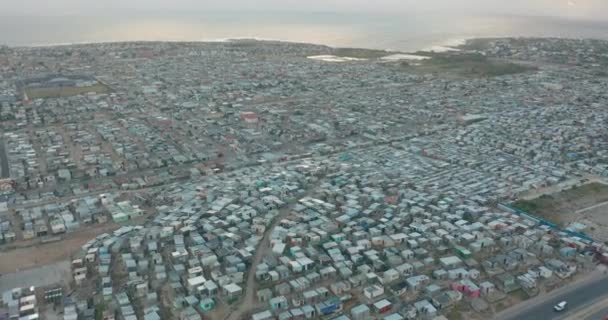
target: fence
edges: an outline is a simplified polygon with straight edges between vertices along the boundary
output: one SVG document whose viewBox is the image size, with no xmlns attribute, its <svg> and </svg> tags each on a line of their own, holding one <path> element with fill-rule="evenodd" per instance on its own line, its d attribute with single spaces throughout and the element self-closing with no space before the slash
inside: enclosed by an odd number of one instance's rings
<svg viewBox="0 0 608 320">
<path fill-rule="evenodd" d="M 523 216 L 527 218 L 549 227 L 554 230 L 568 234 L 570 236 L 578 238 L 586 241 L 595 242 L 595 240 L 586 234 L 560 228 L 559 226 L 553 223 L 522 210 L 518 209 L 506 204 L 499 204 L 498 208 L 515 213 L 518 215 Z"/>
</svg>

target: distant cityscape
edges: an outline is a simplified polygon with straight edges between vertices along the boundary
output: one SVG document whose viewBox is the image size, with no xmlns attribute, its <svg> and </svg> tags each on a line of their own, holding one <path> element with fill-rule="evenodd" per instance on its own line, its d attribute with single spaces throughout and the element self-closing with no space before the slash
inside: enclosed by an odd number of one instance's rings
<svg viewBox="0 0 608 320">
<path fill-rule="evenodd" d="M 35 47 L 0 47 L 0 319 L 288 320 L 311 319 L 357 320 L 376 319 L 553 319 L 553 297 L 522 309 L 526 301 L 559 294 L 569 284 L 590 276 L 598 280 L 569 293 L 573 310 L 608 288 L 601 267 L 608 262 L 608 107 L 608 41 L 547 38 L 488 38 L 470 40 L 460 46 L 413 53 L 271 41 L 237 40 L 221 42 L 134 42 Z M 580 314 L 578 319 L 592 319 L 596 314 Z"/>
</svg>

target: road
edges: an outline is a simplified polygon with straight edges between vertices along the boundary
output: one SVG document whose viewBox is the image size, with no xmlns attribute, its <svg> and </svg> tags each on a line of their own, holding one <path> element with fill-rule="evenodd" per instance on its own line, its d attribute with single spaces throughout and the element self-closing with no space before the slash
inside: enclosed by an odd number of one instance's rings
<svg viewBox="0 0 608 320">
<path fill-rule="evenodd" d="M 608 302 L 604 301 L 602 303 L 603 307 L 604 308 L 599 311 L 595 311 L 592 315 L 584 317 L 585 320 L 602 320 L 606 319 L 607 316 L 608 318 Z"/>
<path fill-rule="evenodd" d="M 495 316 L 495 320 L 548 320 L 567 319 L 571 316 L 608 297 L 608 276 L 604 275 L 603 268 L 592 272 L 585 278 L 577 282 L 565 285 L 564 287 L 523 302 L 501 312 Z M 553 310 L 553 306 L 561 301 L 568 301 L 568 309 L 564 312 L 558 313 Z"/>
<path fill-rule="evenodd" d="M 0 178 L 8 178 L 9 176 L 9 164 L 5 148 L 4 141 L 0 139 Z"/>
<path fill-rule="evenodd" d="M 285 217 L 290 213 L 291 207 L 287 210 L 281 210 L 279 214 L 274 221 L 266 230 L 263 236 L 252 260 L 252 263 L 247 274 L 247 280 L 244 289 L 244 293 L 238 304 L 237 309 L 233 310 L 225 319 L 230 320 L 235 320 L 244 319 L 246 314 L 250 312 L 253 309 L 257 302 L 256 293 L 256 283 L 255 274 L 256 268 L 267 254 L 271 247 L 269 235 L 276 225 Z"/>
<path fill-rule="evenodd" d="M 297 204 L 299 200 L 309 196 L 317 189 L 319 183 L 317 183 L 307 188 L 307 192 L 303 195 L 290 202 L 286 207 L 280 209 L 279 213 L 274 219 L 271 225 L 266 229 L 262 238 L 256 249 L 251 265 L 248 271 L 246 284 L 243 296 L 237 304 L 237 308 L 231 311 L 224 319 L 227 320 L 238 320 L 245 319 L 247 314 L 251 312 L 257 306 L 255 270 L 258 264 L 262 262 L 263 258 L 270 254 L 271 247 L 270 238 L 272 231 L 278 224 L 292 212 L 293 207 Z M 323 179 L 319 179 L 318 181 L 323 181 Z"/>
<path fill-rule="evenodd" d="M 608 314 L 608 296 L 583 308 L 569 314 L 560 320 L 582 320 L 580 319 L 589 320 L 604 320 Z"/>
</svg>

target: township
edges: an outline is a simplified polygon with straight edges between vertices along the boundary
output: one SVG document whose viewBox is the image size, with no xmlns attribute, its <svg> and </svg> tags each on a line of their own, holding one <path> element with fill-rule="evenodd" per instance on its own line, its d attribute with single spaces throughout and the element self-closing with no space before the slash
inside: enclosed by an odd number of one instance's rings
<svg viewBox="0 0 608 320">
<path fill-rule="evenodd" d="M 14 286 L 1 287 L 0 319 L 172 319 L 285 320 L 312 319 L 484 319 L 527 298 L 547 292 L 608 261 L 606 229 L 591 216 L 553 220 L 516 209 L 513 203 L 520 198 L 595 184 L 602 188 L 608 179 L 608 73 L 608 43 L 594 40 L 540 39 L 482 39 L 445 53 L 398 54 L 349 49 L 353 55 L 340 58 L 341 50 L 317 45 L 246 40 L 211 43 L 117 43 L 0 49 L 0 283 L 13 276 L 22 280 Z M 60 277 L 25 277 L 24 272 L 42 272 L 62 261 Z M 62 246 L 60 255 L 47 248 Z"/>
</svg>

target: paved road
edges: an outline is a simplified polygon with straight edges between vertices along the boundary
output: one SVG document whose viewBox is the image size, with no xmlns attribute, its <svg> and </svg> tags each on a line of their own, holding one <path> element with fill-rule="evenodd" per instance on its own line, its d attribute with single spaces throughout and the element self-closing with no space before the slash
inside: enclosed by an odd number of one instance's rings
<svg viewBox="0 0 608 320">
<path fill-rule="evenodd" d="M 570 315 L 583 309 L 600 300 L 608 297 L 608 277 L 596 273 L 584 281 L 578 283 L 566 284 L 566 286 L 554 292 L 534 298 L 523 303 L 523 305 L 517 305 L 508 311 L 497 316 L 496 319 L 505 320 L 544 320 L 565 319 Z M 561 301 L 568 301 L 568 309 L 564 312 L 558 313 L 553 310 L 553 306 Z"/>
<path fill-rule="evenodd" d="M 605 320 L 608 315 L 608 306 L 607 306 L 601 310 L 594 313 L 590 316 L 586 317 L 585 320 Z"/>
</svg>

